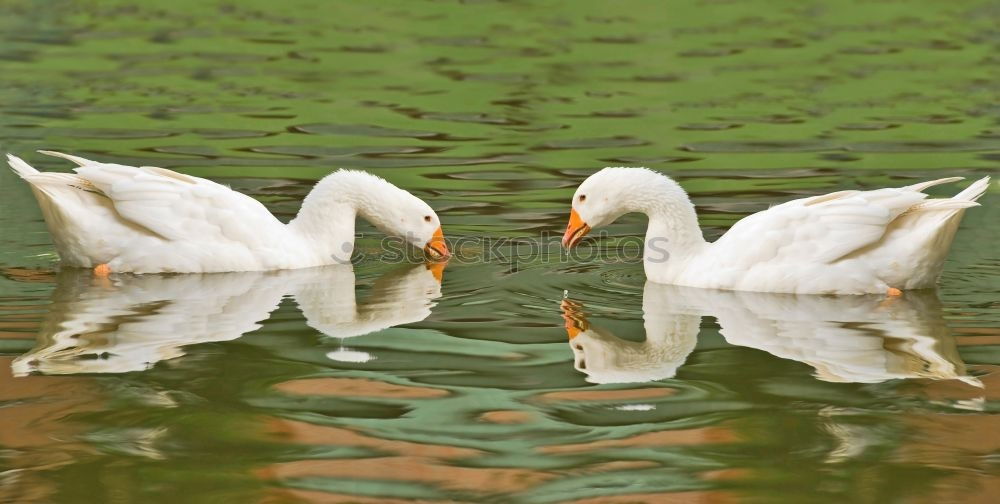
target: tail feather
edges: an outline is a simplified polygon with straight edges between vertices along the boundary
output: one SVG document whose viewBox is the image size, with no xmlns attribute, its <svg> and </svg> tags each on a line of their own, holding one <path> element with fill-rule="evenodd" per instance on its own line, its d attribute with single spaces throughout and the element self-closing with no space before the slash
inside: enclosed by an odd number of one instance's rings
<svg viewBox="0 0 1000 504">
<path fill-rule="evenodd" d="M 921 192 L 926 189 L 934 186 L 949 183 L 956 182 L 964 179 L 964 177 L 948 177 L 935 180 L 922 182 L 907 186 L 902 187 L 901 189 L 913 191 L 917 192 Z"/>
<path fill-rule="evenodd" d="M 906 290 L 932 287 L 937 282 L 965 210 L 972 207 L 981 206 L 975 200 L 985 192 L 989 185 L 989 178 L 987 177 L 973 183 L 954 197 L 929 199 L 912 206 L 907 211 L 891 222 L 877 250 L 892 251 L 883 259 L 873 255 L 868 258 L 874 261 L 883 261 L 881 277 L 888 284 Z"/>
<path fill-rule="evenodd" d="M 968 201 L 973 202 L 983 195 L 989 187 L 990 183 L 990 177 L 988 176 L 974 182 L 968 187 L 953 197 L 951 200 Z"/>
<path fill-rule="evenodd" d="M 907 211 L 908 213 L 913 212 L 936 210 L 960 210 L 973 207 L 982 206 L 974 201 L 955 199 L 932 199 L 910 207 Z"/>
<path fill-rule="evenodd" d="M 962 210 L 981 205 L 975 201 L 983 195 L 988 188 L 990 183 L 990 177 L 985 177 L 974 182 L 968 187 L 953 197 L 951 198 L 934 199 L 926 200 L 909 208 L 906 213 L 910 214 L 919 212 L 949 210 Z"/>
<path fill-rule="evenodd" d="M 22 178 L 25 178 L 30 176 L 39 174 L 40 172 L 18 157 L 11 154 L 7 154 L 8 164 L 13 171 Z"/>
<path fill-rule="evenodd" d="M 41 172 L 32 167 L 20 158 L 11 154 L 7 154 L 8 163 L 12 170 L 31 185 L 48 193 L 44 186 L 71 186 L 78 189 L 87 190 L 94 190 L 93 186 L 84 178 L 72 173 L 52 172 Z"/>
<path fill-rule="evenodd" d="M 98 164 L 93 161 L 80 157 L 58 152 L 52 151 L 42 150 L 37 151 L 37 152 L 45 155 L 62 158 L 70 161 L 74 163 L 79 166 L 83 166 L 93 164 Z"/>
</svg>

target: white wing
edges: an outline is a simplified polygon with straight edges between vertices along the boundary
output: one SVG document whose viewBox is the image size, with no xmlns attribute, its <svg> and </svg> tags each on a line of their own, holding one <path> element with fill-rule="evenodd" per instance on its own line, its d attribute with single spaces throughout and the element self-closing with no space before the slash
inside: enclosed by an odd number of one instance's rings
<svg viewBox="0 0 1000 504">
<path fill-rule="evenodd" d="M 878 241 L 885 233 L 890 222 L 924 200 L 928 196 L 918 191 L 928 186 L 955 180 L 951 178 L 900 188 L 888 188 L 869 191 L 845 191 L 791 201 L 749 216 L 738 222 L 712 246 L 717 252 L 717 260 L 726 267 L 747 268 L 760 263 L 774 261 L 790 264 L 802 262 L 817 263 L 831 263 Z"/>
<path fill-rule="evenodd" d="M 283 225 L 257 200 L 211 181 L 156 167 L 136 167 L 96 162 L 56 152 L 42 151 L 42 153 L 68 159 L 80 166 L 73 171 L 110 198 L 121 217 L 151 231 L 167 240 L 217 243 L 229 241 L 248 246 L 258 245 L 271 234 L 267 232 Z"/>
</svg>

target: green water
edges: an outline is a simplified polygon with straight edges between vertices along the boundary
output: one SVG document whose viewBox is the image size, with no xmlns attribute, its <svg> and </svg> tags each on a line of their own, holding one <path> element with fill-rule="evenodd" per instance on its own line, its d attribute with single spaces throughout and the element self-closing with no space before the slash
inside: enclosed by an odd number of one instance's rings
<svg viewBox="0 0 1000 504">
<path fill-rule="evenodd" d="M 1000 489 L 1000 307 L 999 198 L 995 187 L 965 216 L 938 290 L 891 301 L 720 293 L 646 285 L 640 265 L 511 255 L 449 265 L 439 286 L 427 268 L 365 261 L 352 268 L 209 276 L 121 277 L 105 284 L 57 267 L 57 259 L 30 191 L 12 173 L 0 169 L 0 501 L 22 503 L 243 502 L 527 502 L 990 502 Z M 61 150 L 104 161 L 160 166 L 220 181 L 259 199 L 283 220 L 291 217 L 314 181 L 338 166 L 366 169 L 416 193 L 439 211 L 447 236 L 533 239 L 563 230 L 574 185 L 603 165 L 643 165 L 671 174 L 690 192 L 710 240 L 747 214 L 789 199 L 849 188 L 901 185 L 932 177 L 996 175 L 1000 160 L 1000 12 L 995 2 L 444 2 L 174 2 L 0 1 L 0 151 L 18 153 L 43 170 L 68 170 L 65 162 L 32 153 L 38 149 Z M 643 231 L 643 219 L 632 215 L 612 225 L 602 247 Z M 568 342 L 560 303 L 568 290 L 567 314 L 586 330 Z M 378 240 L 371 237 L 361 247 L 377 255 Z M 934 195 L 954 194 L 956 186 L 933 188 Z"/>
</svg>

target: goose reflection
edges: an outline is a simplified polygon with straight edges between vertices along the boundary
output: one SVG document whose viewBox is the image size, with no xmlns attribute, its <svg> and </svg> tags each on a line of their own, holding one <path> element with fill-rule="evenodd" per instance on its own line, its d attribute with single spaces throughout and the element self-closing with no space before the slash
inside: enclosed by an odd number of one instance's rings
<svg viewBox="0 0 1000 504">
<path fill-rule="evenodd" d="M 845 296 L 835 297 L 710 290 L 647 282 L 643 295 L 643 315 L 646 338 L 642 343 L 625 340 L 588 322 L 579 303 L 565 298 L 561 305 L 576 369 L 587 375 L 587 380 L 596 383 L 621 383 L 650 381 L 673 377 L 695 347 L 701 316 L 715 316 L 727 343 L 762 350 L 778 357 L 802 362 L 815 368 L 815 378 L 829 382 L 875 383 L 901 378 L 955 379 L 982 388 L 980 380 L 968 375 L 944 320 L 940 302 L 933 291 L 909 291 L 904 297 L 887 299 L 879 296 Z"/>
<path fill-rule="evenodd" d="M 64 270 L 57 275 L 51 305 L 41 325 L 36 347 L 12 362 L 13 374 L 20 376 L 30 374 L 118 373 L 148 369 L 160 361 L 182 356 L 186 345 L 233 340 L 260 327 L 286 296 L 294 297 L 308 325 L 329 336 L 343 338 L 362 335 L 401 324 L 421 321 L 429 315 L 434 299 L 441 297 L 440 285 L 444 264 L 413 265 L 385 274 L 375 281 L 364 303 L 359 305 L 355 296 L 355 276 L 351 264 L 285 271 L 202 274 L 121 276 L 110 280 L 96 279 L 87 272 Z M 328 354 L 333 360 L 370 361 L 368 354 L 342 349 Z"/>
</svg>

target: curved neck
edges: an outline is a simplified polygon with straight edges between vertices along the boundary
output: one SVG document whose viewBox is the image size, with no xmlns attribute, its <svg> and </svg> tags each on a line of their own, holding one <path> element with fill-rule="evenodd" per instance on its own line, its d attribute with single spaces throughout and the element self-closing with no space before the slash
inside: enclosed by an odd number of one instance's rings
<svg viewBox="0 0 1000 504">
<path fill-rule="evenodd" d="M 653 179 L 637 185 L 628 201 L 628 211 L 644 213 L 649 218 L 645 241 L 644 259 L 648 263 L 668 263 L 672 259 L 679 259 L 699 253 L 706 244 L 700 228 L 694 206 L 682 188 L 675 181 L 663 176 L 657 176 Z"/>
<path fill-rule="evenodd" d="M 310 241 L 315 250 L 325 259 L 332 256 L 336 262 L 348 262 L 353 250 L 355 234 L 355 221 L 358 215 L 382 230 L 380 204 L 384 207 L 387 193 L 397 189 L 381 178 L 362 172 L 340 170 L 323 178 L 317 183 L 304 200 L 296 217 L 288 223 L 288 228 L 301 237 Z"/>
</svg>

